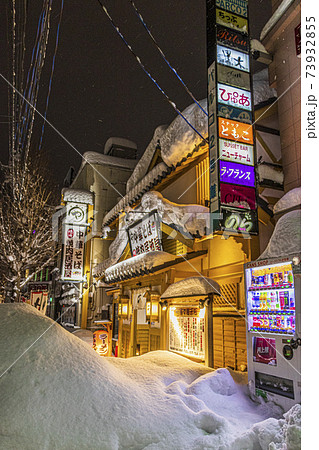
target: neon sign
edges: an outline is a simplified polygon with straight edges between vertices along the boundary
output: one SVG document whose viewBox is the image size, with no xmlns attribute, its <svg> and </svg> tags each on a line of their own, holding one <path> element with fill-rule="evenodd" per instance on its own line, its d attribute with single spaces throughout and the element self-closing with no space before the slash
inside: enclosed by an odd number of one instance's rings
<svg viewBox="0 0 319 450">
<path fill-rule="evenodd" d="M 218 97 L 218 102 L 232 106 L 241 108 L 247 110 L 251 110 L 252 106 L 251 99 L 251 92 L 236 87 L 230 86 L 224 84 L 218 83 L 217 91 Z"/>
<path fill-rule="evenodd" d="M 219 132 L 219 137 L 236 141 L 242 142 L 246 144 L 253 144 L 253 130 L 252 125 L 249 125 L 239 122 L 222 118 L 218 118 Z"/>
<path fill-rule="evenodd" d="M 228 184 L 221 183 L 220 186 L 221 203 L 227 206 L 255 210 L 256 208 L 255 190 L 252 188 L 243 186 L 239 186 Z"/>
<path fill-rule="evenodd" d="M 219 155 L 222 160 L 229 161 L 237 163 L 243 163 L 249 165 L 254 165 L 254 153 L 253 146 L 251 145 L 238 142 L 221 139 L 219 139 Z"/>
<path fill-rule="evenodd" d="M 254 167 L 249 166 L 225 161 L 220 161 L 220 181 L 223 182 L 241 185 L 251 187 L 255 187 L 255 176 Z"/>
<path fill-rule="evenodd" d="M 230 67 L 248 72 L 249 72 L 249 55 L 231 48 L 226 47 L 221 45 L 217 45 L 217 61 L 219 64 L 223 64 Z"/>
<path fill-rule="evenodd" d="M 258 229 L 257 216 L 255 211 L 251 210 L 247 211 L 221 207 L 221 211 L 223 215 L 223 218 L 221 222 L 221 228 L 226 231 L 241 232 L 241 233 L 258 234 Z"/>
</svg>

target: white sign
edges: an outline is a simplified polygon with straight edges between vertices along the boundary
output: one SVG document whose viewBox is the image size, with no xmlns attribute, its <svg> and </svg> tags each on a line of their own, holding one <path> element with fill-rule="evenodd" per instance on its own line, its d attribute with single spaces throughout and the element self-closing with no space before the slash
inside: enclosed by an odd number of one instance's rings
<svg viewBox="0 0 319 450">
<path fill-rule="evenodd" d="M 217 61 L 219 64 L 223 64 L 230 67 L 248 72 L 249 72 L 249 54 L 235 50 L 221 45 L 217 45 Z"/>
<path fill-rule="evenodd" d="M 63 242 L 64 246 L 63 250 L 62 273 L 62 280 L 79 281 L 83 281 L 83 263 L 84 247 L 86 227 L 73 224 L 64 224 L 64 231 Z"/>
<path fill-rule="evenodd" d="M 250 91 L 245 90 L 235 87 L 219 83 L 217 89 L 218 95 L 218 102 L 231 106 L 244 109 L 249 111 L 252 109 L 251 96 Z"/>
<path fill-rule="evenodd" d="M 87 225 L 87 204 L 71 202 L 67 202 L 66 209 L 66 216 L 64 222 L 66 223 Z"/>
<path fill-rule="evenodd" d="M 219 139 L 219 154 L 221 159 L 227 161 L 233 161 L 231 162 L 241 163 L 249 165 L 254 165 L 254 155 L 253 146 L 251 145 L 229 140 Z"/>
<path fill-rule="evenodd" d="M 136 256 L 140 254 L 147 253 L 153 251 L 162 251 L 162 246 L 160 238 L 160 222 L 157 213 L 152 213 L 128 229 L 129 238 L 130 242 L 132 256 Z"/>
</svg>

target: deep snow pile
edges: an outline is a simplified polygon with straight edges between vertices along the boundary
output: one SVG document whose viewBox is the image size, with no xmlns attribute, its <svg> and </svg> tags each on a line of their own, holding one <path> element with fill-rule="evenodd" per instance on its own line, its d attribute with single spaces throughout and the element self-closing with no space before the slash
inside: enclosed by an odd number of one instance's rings
<svg viewBox="0 0 319 450">
<path fill-rule="evenodd" d="M 283 417 L 279 418 L 279 409 L 272 404 L 257 404 L 251 401 L 247 394 L 247 387 L 241 375 L 222 369 L 215 371 L 171 353 L 160 351 L 127 360 L 100 357 L 82 341 L 39 313 L 31 306 L 23 304 L 0 304 L 0 336 L 2 344 L 0 357 L 1 365 L 0 392 L 1 396 L 0 431 L 0 448 L 11 449 L 126 449 L 239 449 L 287 449 L 291 450 L 300 448 L 300 406 L 296 406 Z"/>
</svg>

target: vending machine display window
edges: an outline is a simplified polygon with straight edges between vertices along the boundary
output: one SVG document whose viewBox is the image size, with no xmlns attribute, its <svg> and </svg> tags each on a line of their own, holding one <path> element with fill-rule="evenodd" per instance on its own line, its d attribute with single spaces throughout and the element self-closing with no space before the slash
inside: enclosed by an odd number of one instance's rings
<svg viewBox="0 0 319 450">
<path fill-rule="evenodd" d="M 258 337 L 254 336 L 253 339 L 253 361 L 258 362 L 264 364 L 275 366 L 277 365 L 276 352 L 276 340 L 272 338 L 268 338 Z"/>
<path fill-rule="evenodd" d="M 293 382 L 292 380 L 271 375 L 258 372 L 255 372 L 255 385 L 256 391 L 261 390 L 266 391 L 280 395 L 289 398 L 294 399 L 294 393 Z"/>
<path fill-rule="evenodd" d="M 282 262 L 282 263 L 258 267 L 254 267 L 246 269 L 247 309 L 248 327 L 248 331 L 255 332 L 257 331 L 278 334 L 295 335 L 295 300 L 294 279 L 291 262 Z"/>
</svg>

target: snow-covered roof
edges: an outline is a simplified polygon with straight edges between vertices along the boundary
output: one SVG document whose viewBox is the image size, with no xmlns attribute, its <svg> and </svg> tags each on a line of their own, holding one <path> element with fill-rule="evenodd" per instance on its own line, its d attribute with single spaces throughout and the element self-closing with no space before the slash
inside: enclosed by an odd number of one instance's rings
<svg viewBox="0 0 319 450">
<path fill-rule="evenodd" d="M 67 188 L 63 188 L 62 190 L 63 200 L 66 201 L 76 202 L 81 203 L 90 204 L 90 205 L 94 204 L 94 197 L 92 192 L 86 190 L 80 189 Z"/>
<path fill-rule="evenodd" d="M 260 35 L 260 40 L 263 40 L 280 19 L 294 2 L 296 0 L 282 0 L 282 1 L 274 13 L 271 17 L 267 22 L 263 28 Z"/>
<path fill-rule="evenodd" d="M 125 138 L 115 137 L 110 137 L 106 142 L 104 148 L 104 154 L 107 155 L 111 148 L 116 146 L 137 150 L 137 145 L 136 143 Z"/>
<path fill-rule="evenodd" d="M 156 128 L 152 138 L 146 149 L 136 165 L 132 174 L 127 182 L 126 188 L 126 192 L 129 193 L 143 178 L 146 174 L 149 166 L 156 150 L 156 148 L 161 137 L 165 131 L 168 125 L 161 125 Z"/>
<path fill-rule="evenodd" d="M 218 283 L 213 279 L 201 276 L 196 277 L 189 277 L 183 280 L 174 283 L 169 286 L 161 296 L 162 299 L 168 299 L 180 297 L 205 296 L 212 294 L 216 294 L 221 295 L 220 291 L 220 287 Z"/>
<path fill-rule="evenodd" d="M 283 212 L 301 205 L 301 189 L 302 188 L 299 187 L 292 189 L 285 194 L 274 206 L 273 210 L 274 214 L 282 213 Z"/>
<path fill-rule="evenodd" d="M 106 155 L 96 152 L 89 151 L 84 153 L 82 157 L 82 162 L 80 170 L 85 164 L 96 165 L 104 165 L 114 167 L 126 168 L 131 170 L 136 166 L 137 161 L 133 159 L 128 159 L 122 158 Z"/>
<path fill-rule="evenodd" d="M 292 255 L 301 253 L 301 210 L 295 210 L 287 213 L 280 217 L 276 225 L 273 233 L 265 250 L 258 259 L 265 259 Z"/>
<path fill-rule="evenodd" d="M 165 263 L 176 259 L 176 256 L 175 256 L 163 251 L 154 251 L 142 254 L 141 254 L 120 262 L 110 267 L 105 270 L 105 278 L 106 282 L 110 283 L 119 280 L 130 278 L 132 278 L 141 274 L 146 274 Z"/>
<path fill-rule="evenodd" d="M 257 165 L 257 170 L 259 178 L 260 183 L 267 181 L 273 183 L 277 185 L 283 186 L 284 182 L 284 175 L 283 171 L 282 166 L 278 165 L 278 166 L 272 164 L 266 163 L 262 163 Z"/>
<path fill-rule="evenodd" d="M 0 305 L 0 359 L 2 399 L 0 412 L 1 434 L 1 447 L 7 449 L 126 449 L 226 449 L 300 449 L 301 417 L 300 405 L 296 405 L 285 414 L 271 401 L 252 402 L 248 392 L 247 375 L 224 368 L 214 370 L 168 351 L 158 351 L 127 359 L 121 358 L 101 357 L 92 348 L 30 305 L 14 303 Z"/>
</svg>

